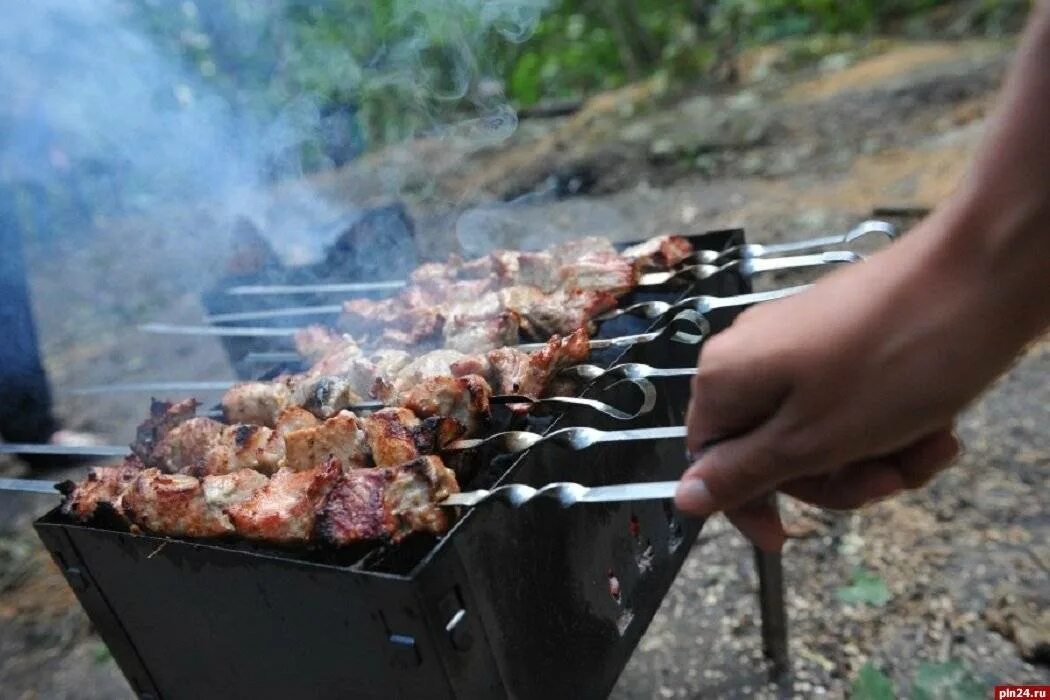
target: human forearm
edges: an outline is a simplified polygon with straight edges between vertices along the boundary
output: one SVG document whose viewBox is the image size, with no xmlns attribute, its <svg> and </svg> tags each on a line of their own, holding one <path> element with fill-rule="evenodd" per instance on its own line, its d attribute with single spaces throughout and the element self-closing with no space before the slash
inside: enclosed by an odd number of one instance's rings
<svg viewBox="0 0 1050 700">
<path fill-rule="evenodd" d="M 931 242 L 939 248 L 944 265 L 956 268 L 961 275 L 970 270 L 986 278 L 980 286 L 988 304 L 1001 308 L 1004 337 L 1023 343 L 1050 325 L 1050 70 L 1050 2 L 1037 2 L 1000 98 L 999 105 L 989 120 L 987 132 L 965 180 L 952 198 L 922 229 L 939 232 L 940 240 Z"/>
</svg>

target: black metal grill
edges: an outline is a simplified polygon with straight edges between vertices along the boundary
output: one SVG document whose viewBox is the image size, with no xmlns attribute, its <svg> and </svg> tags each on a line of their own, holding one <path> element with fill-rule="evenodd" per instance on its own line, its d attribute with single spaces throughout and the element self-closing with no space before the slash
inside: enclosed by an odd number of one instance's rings
<svg viewBox="0 0 1050 700">
<path fill-rule="evenodd" d="M 603 697 L 608 693 L 667 592 L 702 524 L 680 518 L 666 502 L 638 502 L 562 509 L 548 502 L 515 511 L 499 505 L 466 511 L 445 537 L 412 536 L 398 546 L 368 545 L 341 551 L 291 551 L 245 543 L 194 541 L 134 534 L 68 522 L 56 509 L 37 521 L 36 528 L 139 697 L 463 697 Z M 464 490 L 512 482 L 535 485 L 570 479 L 588 485 L 678 478 L 688 464 L 679 440 L 600 445 L 575 453 L 544 444 L 514 458 L 477 455 L 479 462 L 462 469 Z M 608 429 L 683 424 L 688 381 L 657 378 L 660 399 L 655 410 L 627 425 L 570 411 L 553 422 L 558 427 L 583 424 Z M 697 347 L 666 342 L 636 346 L 624 353 L 591 358 L 598 364 L 635 360 L 663 368 L 694 364 Z M 696 294 L 728 295 L 750 291 L 745 279 L 726 273 L 679 292 L 637 294 L 623 303 Z M 721 249 L 743 242 L 743 231 L 733 229 L 692 237 L 696 248 Z M 601 337 L 643 331 L 648 323 L 628 315 L 602 325 Z M 727 326 L 733 314 L 724 311 L 711 319 L 714 330 Z"/>
</svg>

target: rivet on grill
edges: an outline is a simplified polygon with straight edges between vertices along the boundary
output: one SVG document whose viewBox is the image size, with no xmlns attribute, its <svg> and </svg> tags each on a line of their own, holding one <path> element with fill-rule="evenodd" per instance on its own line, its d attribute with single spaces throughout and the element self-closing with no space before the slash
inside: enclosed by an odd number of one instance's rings
<svg viewBox="0 0 1050 700">
<path fill-rule="evenodd" d="M 421 665 L 421 657 L 419 650 L 413 637 L 409 635 L 391 634 L 388 639 L 394 646 L 392 663 L 397 668 L 405 669 Z"/>
<path fill-rule="evenodd" d="M 473 636 L 470 631 L 470 627 L 466 620 L 467 611 L 464 609 L 459 609 L 452 617 L 445 626 L 450 642 L 455 649 L 459 651 L 468 651 L 473 644 Z"/>
</svg>

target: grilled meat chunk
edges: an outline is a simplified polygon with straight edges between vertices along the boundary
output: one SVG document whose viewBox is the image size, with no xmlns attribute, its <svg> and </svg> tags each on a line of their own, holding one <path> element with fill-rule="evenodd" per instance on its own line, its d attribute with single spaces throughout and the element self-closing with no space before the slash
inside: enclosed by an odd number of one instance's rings
<svg viewBox="0 0 1050 700">
<path fill-rule="evenodd" d="M 329 327 L 317 324 L 313 324 L 299 330 L 294 337 L 294 341 L 297 352 L 303 357 L 312 362 L 316 362 L 331 352 L 341 348 L 349 342 L 353 342 L 349 336 L 337 332 Z"/>
<path fill-rule="evenodd" d="M 391 379 L 384 378 L 373 387 L 373 395 L 388 405 L 397 403 L 397 397 L 404 395 L 424 380 L 436 376 L 446 376 L 454 373 L 452 368 L 457 366 L 464 368 L 469 365 L 463 364 L 470 360 L 469 356 L 459 351 L 446 349 L 431 351 L 420 356 L 405 366 Z"/>
<path fill-rule="evenodd" d="M 364 428 L 374 463 L 379 467 L 392 466 L 414 459 L 420 455 L 432 452 L 444 441 L 448 441 L 448 435 L 456 433 L 462 434 L 462 427 L 450 429 L 443 419 L 422 421 L 411 411 L 405 408 L 387 408 L 370 415 L 364 423 Z"/>
<path fill-rule="evenodd" d="M 337 459 L 329 459 L 320 465 L 304 471 L 280 470 L 271 478 L 249 469 L 199 478 L 188 474 L 166 474 L 155 468 L 141 469 L 135 457 L 118 466 L 95 468 L 80 484 L 66 484 L 63 512 L 84 522 L 105 507 L 123 516 L 133 527 L 155 534 L 206 538 L 237 534 L 252 539 L 282 544 L 300 544 L 316 540 L 339 546 L 367 539 L 385 538 L 397 542 L 412 531 L 443 532 L 448 528 L 448 517 L 438 503 L 459 490 L 454 475 L 437 456 L 426 456 L 393 467 L 344 469 Z"/>
<path fill-rule="evenodd" d="M 443 330 L 444 348 L 467 353 L 475 353 L 518 343 L 520 316 L 516 311 L 503 309 L 500 296 L 496 293 L 489 293 L 471 303 L 462 302 L 450 305 L 446 308 L 446 319 Z"/>
<path fill-rule="evenodd" d="M 571 263 L 587 256 L 602 257 L 611 257 L 619 255 L 612 243 L 606 238 L 592 236 L 583 238 L 566 241 L 548 248 L 547 252 L 557 265 L 563 265 Z"/>
<path fill-rule="evenodd" d="M 206 417 L 194 417 L 173 428 L 158 442 L 152 451 L 143 460 L 146 466 L 157 468 L 167 473 L 186 472 L 195 472 L 206 463 L 209 451 L 222 437 L 226 426 L 222 423 Z"/>
<path fill-rule="evenodd" d="M 630 291 L 637 283 L 637 273 L 634 266 L 631 262 L 616 254 L 606 256 L 594 254 L 588 254 L 561 267 L 559 271 L 560 280 L 559 291 L 565 292 L 582 291 L 598 292 L 617 297 Z"/>
<path fill-rule="evenodd" d="M 398 340 L 406 345 L 413 345 L 435 340 L 439 338 L 444 321 L 440 308 L 423 302 L 422 298 L 416 300 L 416 305 L 408 304 L 398 296 L 383 300 L 357 299 L 344 302 L 343 311 L 338 323 L 339 327 L 356 335 L 380 334 L 381 339 L 388 336 L 392 340 Z"/>
<path fill-rule="evenodd" d="M 202 479 L 183 474 L 165 474 L 156 469 L 147 469 L 140 473 L 124 496 L 123 503 L 125 514 L 135 525 L 149 532 L 168 535 L 195 537 L 212 537 L 233 534 L 233 525 L 225 510 L 247 500 L 269 483 L 267 477 L 256 471 L 247 469 L 221 475 L 206 476 Z"/>
<path fill-rule="evenodd" d="M 384 538 L 397 542 L 413 531 L 441 533 L 448 529 L 448 515 L 438 503 L 459 490 L 454 474 L 438 457 L 423 457 L 395 467 L 346 471 L 332 489 L 318 516 L 317 531 L 323 541 L 341 547 L 357 541 Z"/>
<path fill-rule="evenodd" d="M 292 404 L 292 391 L 286 376 L 267 382 L 248 382 L 237 384 L 225 392 L 221 403 L 226 421 L 237 423 L 250 423 L 260 425 L 273 426 L 276 415 Z"/>
<path fill-rule="evenodd" d="M 197 476 L 224 474 L 243 469 L 252 469 L 266 473 L 276 471 L 284 461 L 284 442 L 282 436 L 269 427 L 247 424 L 226 425 L 208 418 L 198 417 L 189 420 L 170 431 L 158 445 L 146 464 L 169 473 L 179 473 Z"/>
<path fill-rule="evenodd" d="M 174 403 L 161 401 L 151 400 L 150 415 L 146 420 L 137 427 L 135 440 L 130 446 L 132 453 L 148 466 L 152 466 L 149 462 L 149 457 L 154 451 L 158 443 L 175 427 L 194 417 L 198 403 L 195 399 L 188 399 Z"/>
<path fill-rule="evenodd" d="M 313 536 L 317 512 L 342 474 L 342 467 L 337 460 L 330 460 L 323 465 L 304 471 L 280 470 L 269 479 L 268 483 L 241 502 L 227 508 L 226 512 L 237 534 L 247 538 L 285 544 L 299 544 L 309 542 Z"/>
<path fill-rule="evenodd" d="M 385 493 L 392 476 L 392 470 L 384 468 L 352 469 L 344 472 L 332 489 L 317 516 L 316 528 L 319 538 L 324 542 L 338 546 L 360 541 L 382 538 L 397 530 L 397 517 L 387 509 L 385 503 Z"/>
<path fill-rule="evenodd" d="M 63 513 L 81 521 L 86 521 L 94 517 L 101 507 L 110 507 L 116 514 L 122 514 L 122 501 L 124 493 L 142 470 L 143 466 L 137 457 L 131 456 L 119 465 L 92 468 L 84 479 L 78 483 L 67 481 L 59 485 L 59 490 L 65 495 L 61 509 Z"/>
<path fill-rule="evenodd" d="M 526 353 L 511 347 L 502 348 L 488 352 L 488 359 L 492 369 L 492 381 L 496 394 L 519 394 L 535 397 L 541 397 L 552 375 L 564 367 L 578 363 L 585 359 L 589 351 L 589 341 L 587 336 L 581 329 L 564 338 L 553 336 L 544 348 L 533 353 Z"/>
<path fill-rule="evenodd" d="M 354 414 L 348 411 L 341 411 L 333 417 L 314 425 L 289 432 L 285 435 L 285 467 L 295 471 L 308 470 L 333 458 L 337 460 L 345 467 L 368 466 L 371 462 L 371 454 L 361 422 Z"/>
<path fill-rule="evenodd" d="M 545 293 L 534 287 L 516 286 L 504 289 L 499 292 L 504 307 L 518 314 L 521 319 L 521 327 L 530 336 L 539 339 L 545 339 L 555 335 L 568 335 L 581 328 L 590 333 L 594 326 L 590 319 L 599 314 L 616 307 L 618 298 L 608 292 L 579 290 Z"/>
<path fill-rule="evenodd" d="M 693 253 L 693 248 L 688 239 L 679 235 L 669 234 L 655 237 L 634 246 L 628 247 L 620 253 L 622 257 L 631 261 L 637 270 L 658 269 L 668 269 L 679 265 Z"/>
<path fill-rule="evenodd" d="M 426 378 L 403 394 L 398 397 L 398 403 L 419 417 L 446 416 L 455 420 L 462 426 L 466 434 L 476 434 L 490 415 L 489 399 L 492 393 L 488 383 L 482 376 L 468 375 L 463 377 L 437 376 Z"/>
</svg>

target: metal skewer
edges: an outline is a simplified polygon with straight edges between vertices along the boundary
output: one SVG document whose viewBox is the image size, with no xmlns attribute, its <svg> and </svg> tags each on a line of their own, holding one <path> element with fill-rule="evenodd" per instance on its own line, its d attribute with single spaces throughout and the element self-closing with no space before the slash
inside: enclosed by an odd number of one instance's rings
<svg viewBox="0 0 1050 700">
<path fill-rule="evenodd" d="M 732 258 L 749 259 L 812 250 L 830 246 L 847 244 L 867 235 L 883 235 L 892 241 L 896 236 L 896 228 L 886 221 L 870 220 L 861 223 L 845 234 L 813 238 L 800 241 L 771 244 L 746 244 L 719 251 L 713 250 L 696 250 L 686 260 L 701 265 L 716 264 Z M 329 283 L 286 285 L 242 285 L 229 288 L 226 292 L 232 295 L 257 295 L 280 294 L 290 295 L 340 293 L 354 293 L 400 289 L 408 285 L 406 280 L 354 283 Z M 248 320 L 252 318 L 267 318 L 262 316 L 242 317 L 226 318 L 222 320 Z M 270 318 L 281 317 L 273 314 Z"/>
<path fill-rule="evenodd" d="M 590 351 L 610 348 L 624 348 L 664 339 L 677 343 L 690 344 L 697 344 L 710 334 L 710 324 L 702 315 L 690 309 L 679 311 L 667 324 L 656 330 L 644 333 L 627 335 L 610 338 L 592 338 L 589 342 Z M 547 346 L 545 342 L 516 345 L 519 350 L 530 352 L 540 350 Z"/>
<path fill-rule="evenodd" d="M 125 456 L 131 451 L 127 446 L 109 445 L 83 446 L 66 446 L 31 443 L 0 443 L 0 454 L 25 454 L 79 456 L 93 456 L 102 457 Z"/>
<path fill-rule="evenodd" d="M 572 482 L 553 482 L 537 489 L 523 484 L 509 484 L 490 490 L 477 490 L 454 494 L 442 501 L 439 505 L 472 507 L 493 502 L 501 502 L 516 508 L 537 499 L 555 500 L 562 508 L 581 503 L 594 503 L 668 499 L 673 498 L 678 485 L 677 481 L 657 482 L 645 482 L 608 486 L 588 487 Z"/>
<path fill-rule="evenodd" d="M 690 282 L 701 281 L 729 271 L 735 271 L 748 279 L 760 273 L 817 267 L 834 264 L 852 263 L 863 260 L 863 256 L 851 251 L 831 251 L 817 254 L 772 258 L 749 258 L 733 260 L 720 266 L 705 264 L 694 265 L 671 271 L 647 273 L 640 276 L 637 287 L 656 287 L 672 282 Z"/>
<path fill-rule="evenodd" d="M 249 364 L 270 364 L 301 363 L 304 358 L 296 352 L 258 351 L 254 351 L 246 354 L 239 362 Z"/>
<path fill-rule="evenodd" d="M 639 279 L 638 288 L 661 286 L 672 281 L 698 281 L 732 270 L 738 270 L 746 277 L 765 272 L 798 269 L 859 261 L 863 257 L 851 251 L 832 251 L 817 254 L 758 259 L 751 258 L 731 260 L 720 266 L 709 264 L 696 264 L 673 270 L 642 274 Z M 343 309 L 341 305 L 318 305 L 236 312 L 206 316 L 204 320 L 211 323 L 222 322 L 260 320 L 311 315 L 339 315 Z M 631 312 L 624 309 L 597 316 L 593 320 L 601 322 Z M 727 297 L 724 306 L 743 305 L 764 300 L 748 301 L 730 301 L 737 297 Z"/>
<path fill-rule="evenodd" d="M 592 381 L 607 376 L 622 379 L 638 379 L 658 377 L 684 377 L 696 375 L 697 367 L 673 368 L 657 368 L 643 363 L 623 363 L 607 369 L 593 364 L 585 364 L 577 365 L 561 370 L 560 375 L 587 381 Z"/>
<path fill-rule="evenodd" d="M 44 480 L 30 479 L 0 478 L 0 491 L 11 491 L 27 493 L 47 494 L 54 496 L 60 495 L 57 489 L 57 482 Z"/>
<path fill-rule="evenodd" d="M 227 294 L 236 295 L 294 294 L 335 293 L 348 293 L 399 289 L 407 286 L 407 281 L 403 280 L 357 283 L 330 283 L 291 285 L 245 285 L 232 287 L 226 291 Z"/>
<path fill-rule="evenodd" d="M 222 313 L 206 315 L 203 320 L 207 323 L 216 323 L 229 322 L 316 315 L 336 315 L 342 313 L 343 309 L 341 304 L 335 305 L 305 306 L 252 311 Z"/>
<path fill-rule="evenodd" d="M 117 383 L 97 385 L 89 385 L 65 389 L 62 393 L 74 396 L 84 396 L 126 393 L 155 393 L 225 391 L 235 385 L 235 381 L 227 380 L 215 381 L 168 381 Z"/>
<path fill-rule="evenodd" d="M 537 499 L 555 500 L 564 508 L 581 503 L 592 503 L 666 499 L 673 498 L 678 481 L 664 481 L 593 487 L 587 487 L 572 482 L 554 482 L 538 489 L 520 484 L 504 485 L 491 490 L 477 490 L 454 494 L 442 501 L 439 505 L 450 506 L 472 507 L 493 502 L 502 502 L 516 508 Z M 44 480 L 0 478 L 0 491 L 8 491 L 60 496 L 56 482 Z"/>
<path fill-rule="evenodd" d="M 502 405 L 527 404 L 533 407 L 571 408 L 578 407 L 588 408 L 618 420 L 631 420 L 650 412 L 656 403 L 657 393 L 652 383 L 640 377 L 623 377 L 633 386 L 639 390 L 642 400 L 638 409 L 628 412 L 596 399 L 566 396 L 538 398 L 517 394 L 496 394 L 489 398 L 489 404 Z M 204 384 L 213 389 L 234 387 L 235 382 L 194 382 L 188 381 L 101 385 L 80 387 L 67 392 L 74 395 L 98 395 L 140 391 L 150 393 L 157 391 L 191 391 Z M 354 403 L 343 408 L 352 411 L 375 411 L 389 407 L 381 401 Z M 205 417 L 222 418 L 222 411 L 207 411 Z"/>
<path fill-rule="evenodd" d="M 790 296 L 805 290 L 813 285 L 799 285 L 775 290 L 722 297 L 704 295 L 691 297 L 674 303 L 656 300 L 638 303 L 613 310 L 597 316 L 591 319 L 598 322 L 610 320 L 625 315 L 632 315 L 650 319 L 658 318 L 671 310 L 691 309 L 705 315 L 713 310 L 741 306 L 747 306 Z"/>
<path fill-rule="evenodd" d="M 495 434 L 485 438 L 458 440 L 445 446 L 444 451 L 460 451 L 485 446 L 492 446 L 504 453 L 517 453 L 542 443 L 551 443 L 571 450 L 581 450 L 600 443 L 644 440 L 684 438 L 686 434 L 686 426 L 672 426 L 668 427 L 644 428 L 611 431 L 605 431 L 587 427 L 572 427 L 560 429 L 546 434 L 541 434 L 524 431 L 508 431 Z"/>
<path fill-rule="evenodd" d="M 817 237 L 799 241 L 770 244 L 751 243 L 734 246 L 721 251 L 707 250 L 695 250 L 686 260 L 696 264 L 714 264 L 735 258 L 746 259 L 795 253 L 833 246 L 845 245 L 866 236 L 873 235 L 883 236 L 892 242 L 897 236 L 896 226 L 888 222 L 879 220 L 867 220 L 859 224 L 844 234 Z"/>
<path fill-rule="evenodd" d="M 139 326 L 140 330 L 151 333 L 227 337 L 251 337 L 255 336 L 292 337 L 301 329 L 296 328 L 244 327 L 235 326 L 223 327 L 150 323 Z M 659 337 L 669 328 L 676 323 L 690 323 L 703 335 L 709 334 L 708 323 L 698 314 L 688 309 L 682 311 L 668 324 L 659 330 L 648 333 L 629 335 L 606 339 L 590 339 L 590 349 L 603 349 L 611 347 L 626 347 L 639 343 L 649 342 Z M 546 347 L 546 342 L 523 344 L 514 347 L 524 351 L 534 351 Z M 671 340 L 692 343 L 699 342 L 699 338 L 690 340 L 686 338 L 686 334 L 680 334 Z"/>
</svg>

